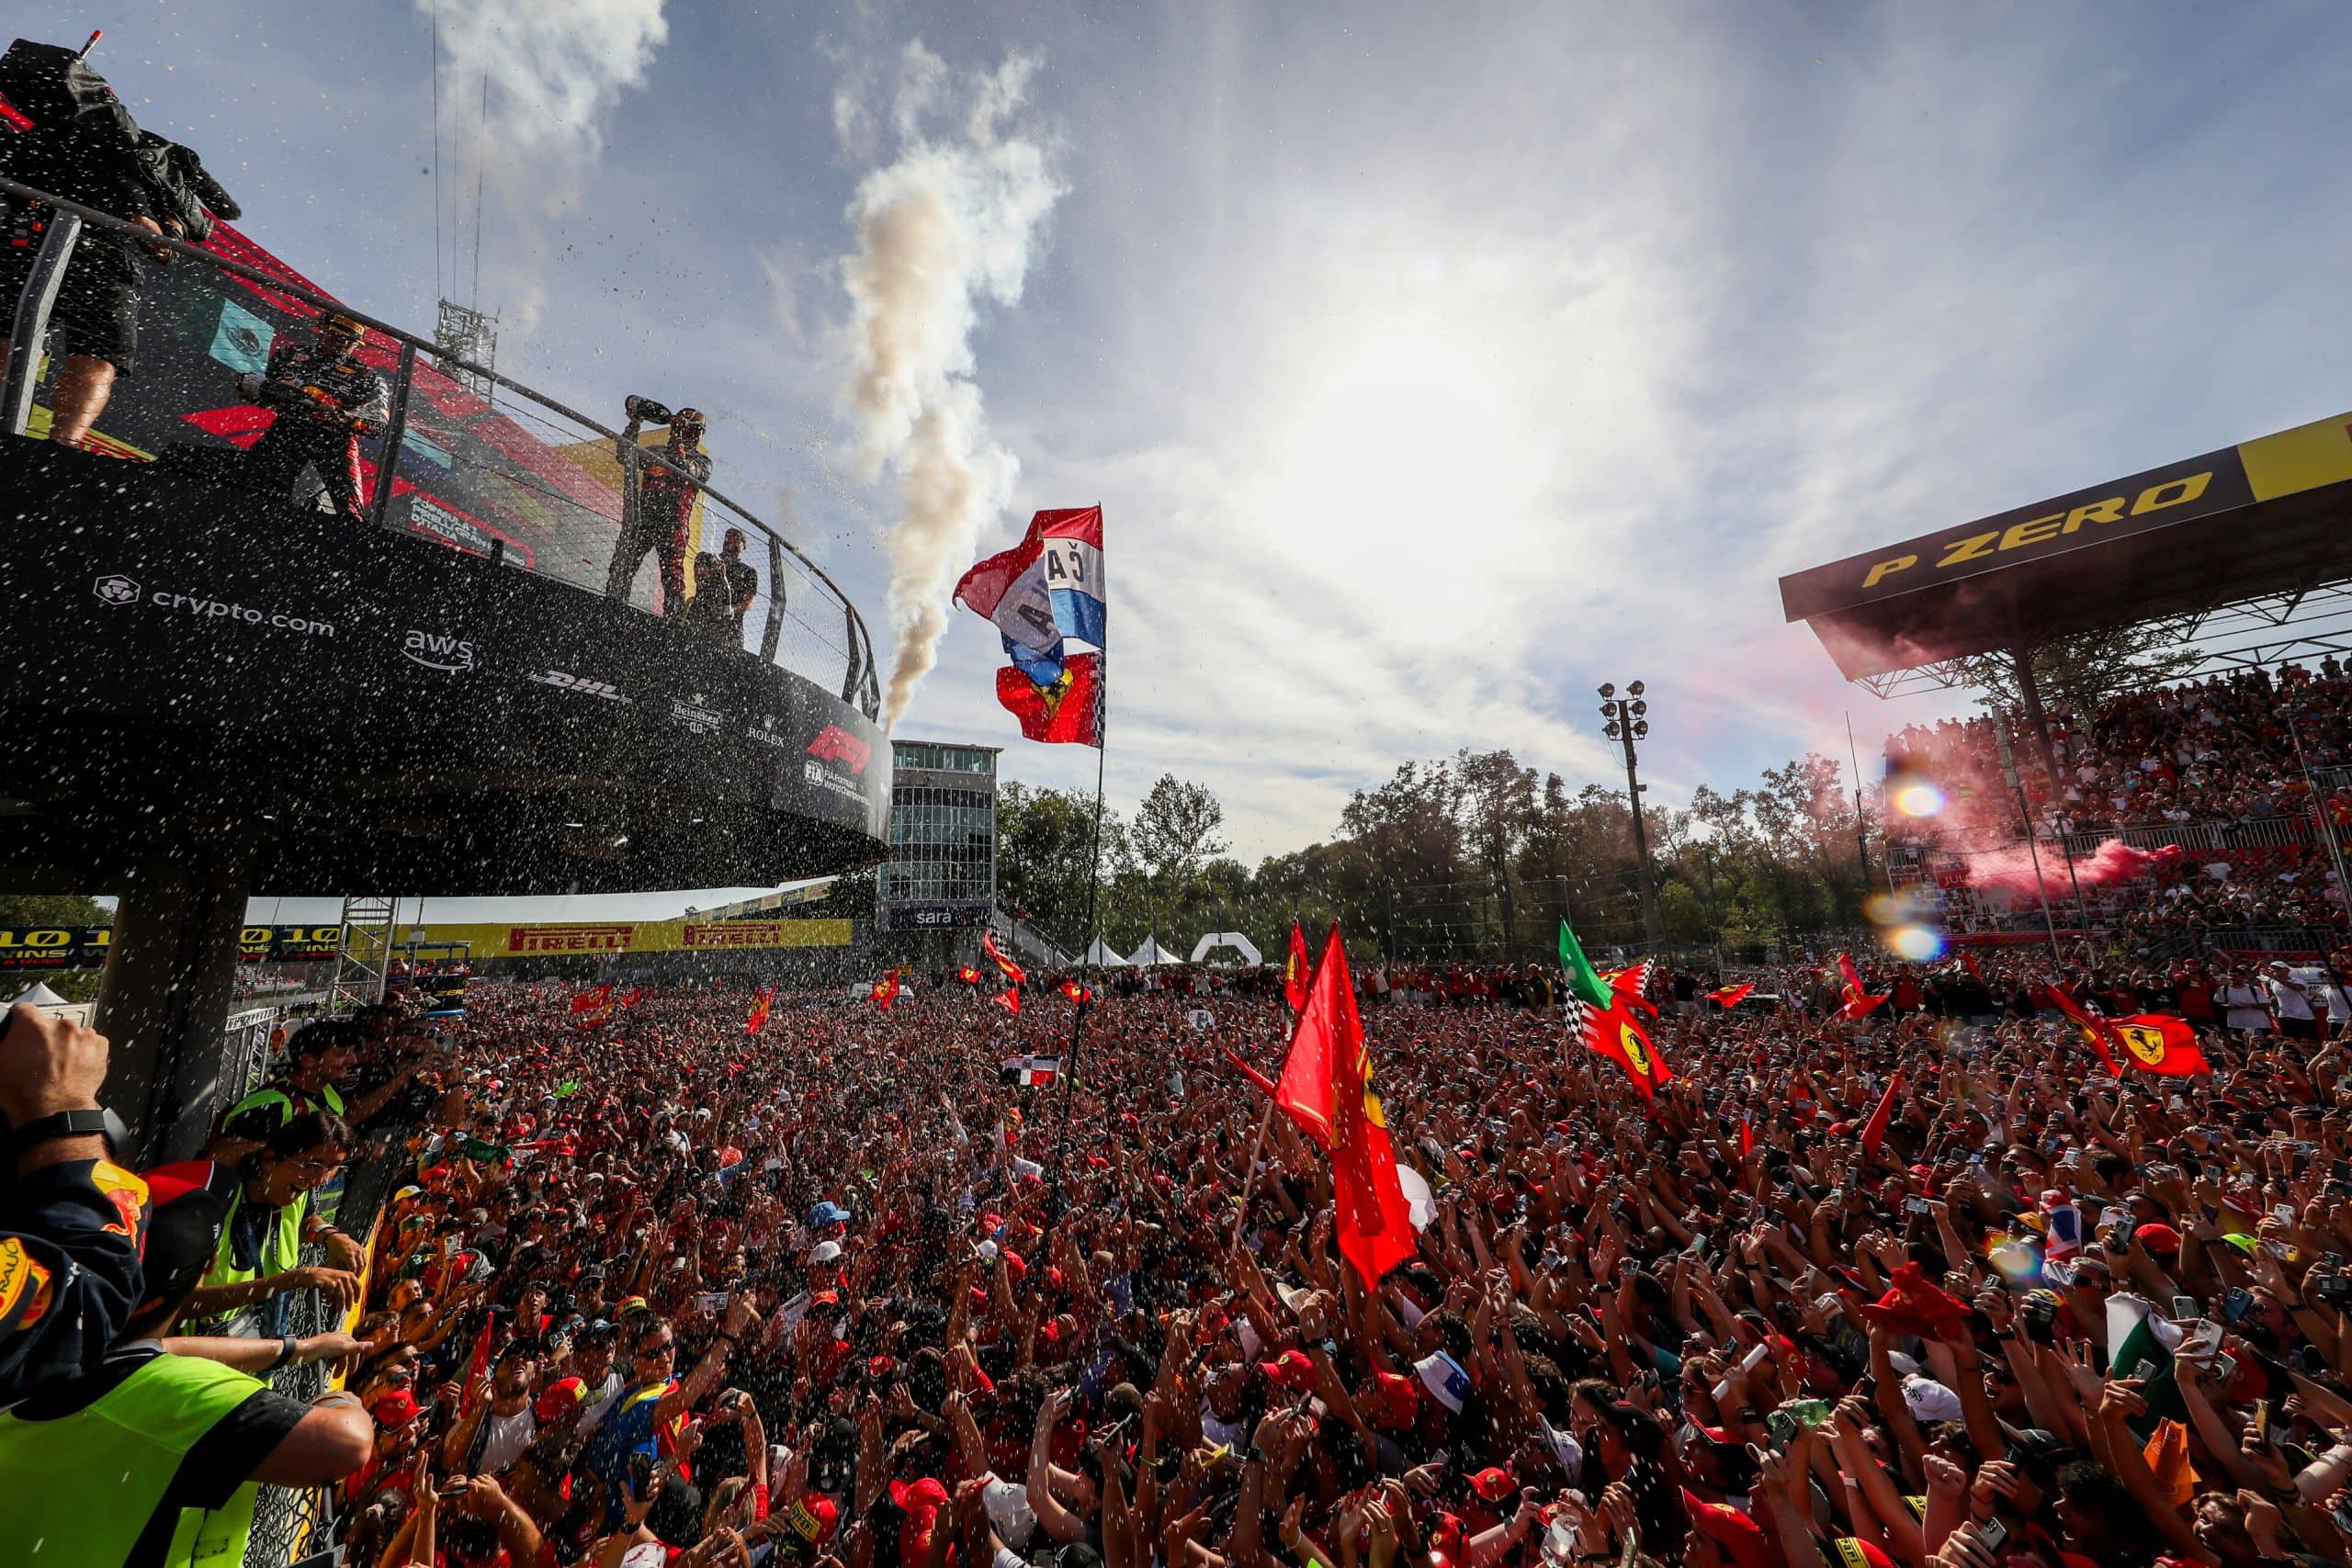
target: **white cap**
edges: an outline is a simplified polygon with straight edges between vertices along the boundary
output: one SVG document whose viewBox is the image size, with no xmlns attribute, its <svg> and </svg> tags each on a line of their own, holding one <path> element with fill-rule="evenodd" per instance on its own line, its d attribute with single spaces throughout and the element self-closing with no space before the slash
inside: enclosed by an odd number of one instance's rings
<svg viewBox="0 0 2352 1568">
<path fill-rule="evenodd" d="M 831 1263 L 838 1260 L 842 1255 L 842 1249 L 838 1242 L 828 1240 L 819 1244 L 810 1253 L 809 1261 L 816 1264 Z"/>
<path fill-rule="evenodd" d="M 1902 1387 L 1905 1399 L 1915 1417 L 1925 1422 L 1954 1421 L 1963 1419 L 1963 1408 L 1959 1395 L 1951 1389 L 1931 1379 L 1917 1373 L 1905 1377 Z"/>
</svg>

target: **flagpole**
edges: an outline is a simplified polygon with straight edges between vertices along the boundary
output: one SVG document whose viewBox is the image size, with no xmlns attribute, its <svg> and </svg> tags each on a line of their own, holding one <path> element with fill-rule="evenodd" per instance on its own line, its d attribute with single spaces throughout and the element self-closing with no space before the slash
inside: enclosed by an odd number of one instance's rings
<svg viewBox="0 0 2352 1568">
<path fill-rule="evenodd" d="M 1231 1247 L 1236 1249 L 1240 1246 L 1249 1211 L 1249 1203 L 1253 1193 L 1255 1175 L 1261 1155 L 1269 1132 L 1274 1107 L 1274 1100 L 1269 1097 L 1254 1137 L 1245 1174 Z"/>
<path fill-rule="evenodd" d="M 1080 994 L 1075 1005 L 1071 1037 L 1064 1069 L 1064 1101 L 1057 1145 L 1055 1190 L 1052 1212 L 1057 1218 L 1061 1211 L 1068 1156 L 1068 1136 L 1078 1077 L 1083 1025 L 1091 993 L 1095 949 L 1102 942 L 1097 924 L 1101 863 L 1101 830 L 1103 812 L 1105 763 L 1107 756 L 1107 648 L 1099 650 L 1095 693 L 1098 763 L 1097 793 L 1092 823 L 1087 930 L 1089 942 L 1081 955 Z"/>
</svg>

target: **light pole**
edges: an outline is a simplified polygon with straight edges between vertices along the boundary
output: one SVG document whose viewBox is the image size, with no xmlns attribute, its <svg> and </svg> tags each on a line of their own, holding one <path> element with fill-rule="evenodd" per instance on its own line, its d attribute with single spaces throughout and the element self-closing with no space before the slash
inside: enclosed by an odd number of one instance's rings
<svg viewBox="0 0 2352 1568">
<path fill-rule="evenodd" d="M 1614 683 L 1603 682 L 1599 688 L 1605 736 L 1623 744 L 1639 874 L 1645 931 L 1647 942 L 1654 951 L 1662 944 L 1662 932 L 1640 795 L 1645 787 L 1638 782 L 1634 740 L 1648 737 L 1644 682 L 1629 682 L 1626 699 L 1616 698 Z"/>
</svg>

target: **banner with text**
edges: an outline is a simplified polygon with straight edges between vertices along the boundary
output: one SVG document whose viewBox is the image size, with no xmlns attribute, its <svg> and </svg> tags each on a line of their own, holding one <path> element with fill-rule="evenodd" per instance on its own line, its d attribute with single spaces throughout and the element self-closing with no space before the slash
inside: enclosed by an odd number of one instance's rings
<svg viewBox="0 0 2352 1568">
<path fill-rule="evenodd" d="M 433 946 L 464 943 L 471 960 L 511 957 L 744 952 L 850 945 L 852 923 L 846 919 L 707 921 L 673 920 L 559 923 L 427 924 L 424 942 Z"/>
</svg>

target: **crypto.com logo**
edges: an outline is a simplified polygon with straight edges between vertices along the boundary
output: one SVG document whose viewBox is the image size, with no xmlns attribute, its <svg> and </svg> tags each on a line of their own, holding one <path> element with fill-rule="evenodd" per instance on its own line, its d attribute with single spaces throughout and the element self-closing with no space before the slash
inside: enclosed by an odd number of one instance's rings
<svg viewBox="0 0 2352 1568">
<path fill-rule="evenodd" d="M 103 603 L 112 605 L 123 605 L 136 603 L 140 595 L 140 585 L 134 581 L 121 574 L 107 574 L 98 578 L 94 586 L 95 595 Z"/>
</svg>

